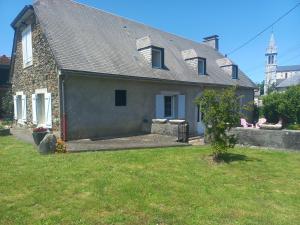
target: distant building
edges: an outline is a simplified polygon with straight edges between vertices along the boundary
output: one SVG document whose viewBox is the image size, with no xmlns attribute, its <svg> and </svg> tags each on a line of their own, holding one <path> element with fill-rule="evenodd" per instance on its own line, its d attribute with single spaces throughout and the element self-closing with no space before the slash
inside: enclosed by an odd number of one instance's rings
<svg viewBox="0 0 300 225">
<path fill-rule="evenodd" d="M 300 77 L 300 65 L 284 66 L 278 66 L 277 58 L 278 52 L 277 47 L 275 41 L 274 35 L 272 32 L 268 47 L 265 54 L 266 58 L 265 80 L 264 92 L 266 95 L 271 87 L 274 88 L 280 87 L 280 84 L 284 81 L 295 76 L 295 75 L 299 75 Z M 287 82 L 290 86 L 296 84 L 289 82 Z M 294 79 L 289 80 L 294 82 Z"/>
<path fill-rule="evenodd" d="M 2 103 L 2 98 L 4 95 L 11 87 L 9 80 L 10 64 L 10 58 L 4 55 L 2 56 L 0 56 L 0 117 L 3 116 Z"/>
</svg>

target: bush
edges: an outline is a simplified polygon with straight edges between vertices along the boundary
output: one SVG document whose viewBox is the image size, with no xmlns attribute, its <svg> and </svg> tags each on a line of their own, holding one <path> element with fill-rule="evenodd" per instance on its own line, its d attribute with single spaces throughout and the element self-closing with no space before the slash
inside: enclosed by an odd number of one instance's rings
<svg viewBox="0 0 300 225">
<path fill-rule="evenodd" d="M 287 91 L 279 93 L 278 92 L 274 92 L 268 95 L 263 98 L 263 113 L 266 118 L 268 122 L 275 123 L 279 121 L 279 119 L 282 119 L 284 124 L 293 123 L 300 123 L 300 86 L 294 86 L 289 88 L 288 87 Z"/>
<path fill-rule="evenodd" d="M 65 142 L 63 140 L 59 139 L 58 138 L 56 145 L 56 153 L 66 153 L 67 152 Z"/>
<path fill-rule="evenodd" d="M 1 97 L 0 102 L 1 107 L 0 112 L 0 116 L 3 116 L 12 118 L 13 114 L 13 99 L 12 92 L 10 91 L 8 91 Z"/>
<path fill-rule="evenodd" d="M 204 116 L 203 121 L 205 125 L 206 129 L 206 135 L 208 139 L 211 143 L 213 151 L 213 156 L 214 160 L 218 160 L 229 148 L 233 148 L 236 143 L 235 135 L 229 135 L 228 132 L 230 129 L 238 124 L 241 116 L 240 111 L 240 102 L 239 98 L 236 94 L 236 88 L 229 88 L 222 91 L 209 90 L 205 90 L 202 96 L 196 99 L 196 104 L 200 105 Z"/>
</svg>

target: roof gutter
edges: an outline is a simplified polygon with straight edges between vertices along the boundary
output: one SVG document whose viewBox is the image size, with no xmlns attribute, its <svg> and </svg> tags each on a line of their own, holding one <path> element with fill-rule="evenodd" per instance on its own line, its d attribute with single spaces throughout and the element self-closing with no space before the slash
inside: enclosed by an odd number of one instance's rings
<svg viewBox="0 0 300 225">
<path fill-rule="evenodd" d="M 78 76 L 82 76 L 106 78 L 114 78 L 118 79 L 131 80 L 146 81 L 163 83 L 174 84 L 183 84 L 197 86 L 203 87 L 205 86 L 214 87 L 212 86 L 224 87 L 235 86 L 233 85 L 226 85 L 211 83 L 201 83 L 197 82 L 181 81 L 173 80 L 161 79 L 144 77 L 140 77 L 127 75 L 109 74 L 92 72 L 86 71 L 82 71 L 65 69 L 61 69 L 61 75 L 68 75 L 73 74 Z M 239 87 L 247 89 L 256 89 L 253 87 L 249 87 L 239 86 Z"/>
<path fill-rule="evenodd" d="M 28 11 L 29 10 L 33 11 L 33 6 L 31 5 L 26 5 L 17 16 L 13 21 L 11 24 L 11 27 L 16 30 L 18 22 L 25 16 Z"/>
</svg>

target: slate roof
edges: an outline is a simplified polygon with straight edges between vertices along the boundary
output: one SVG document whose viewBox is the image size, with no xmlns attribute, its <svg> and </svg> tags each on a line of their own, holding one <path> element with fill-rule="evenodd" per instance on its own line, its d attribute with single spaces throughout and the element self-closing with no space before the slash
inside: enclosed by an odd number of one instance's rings
<svg viewBox="0 0 300 225">
<path fill-rule="evenodd" d="M 175 81 L 223 85 L 237 85 L 247 87 L 254 88 L 255 84 L 239 69 L 239 80 L 234 80 L 217 65 L 216 60 L 225 57 L 212 48 L 204 44 L 198 43 L 127 19 L 84 5 L 67 0 L 38 0 L 32 6 L 51 47 L 59 67 L 64 70 L 86 71 L 100 74 L 112 74 L 124 76 L 132 76 L 142 78 L 161 79 Z M 143 56 L 137 51 L 136 44 L 136 40 L 146 36 L 149 36 L 153 42 L 158 44 L 164 47 L 165 57 L 165 65 L 167 69 L 154 69 L 148 64 Z M 181 51 L 194 48 L 198 55 L 207 59 L 207 72 L 208 76 L 200 76 L 187 65 L 182 56 Z"/>
<path fill-rule="evenodd" d="M 300 85 L 300 74 L 297 74 L 293 76 L 289 78 L 288 78 L 280 83 L 281 84 L 277 85 L 277 88 L 284 88 L 296 85 Z"/>
<path fill-rule="evenodd" d="M 277 72 L 283 72 L 296 71 L 300 71 L 300 65 L 293 65 L 289 66 L 278 66 L 277 68 Z"/>
</svg>

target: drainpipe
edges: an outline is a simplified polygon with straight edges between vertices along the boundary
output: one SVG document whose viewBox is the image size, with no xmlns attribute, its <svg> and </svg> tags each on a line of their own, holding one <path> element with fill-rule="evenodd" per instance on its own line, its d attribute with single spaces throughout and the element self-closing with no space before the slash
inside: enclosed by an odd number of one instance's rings
<svg viewBox="0 0 300 225">
<path fill-rule="evenodd" d="M 61 136 L 64 141 L 67 141 L 67 117 L 65 107 L 65 78 L 61 73 L 61 71 L 59 71 L 61 84 L 61 117 Z"/>
</svg>

